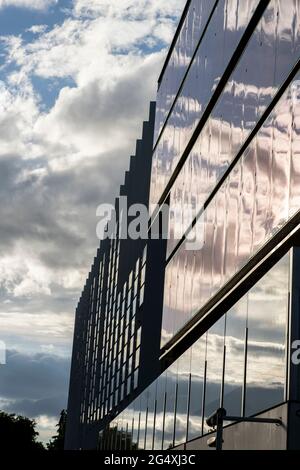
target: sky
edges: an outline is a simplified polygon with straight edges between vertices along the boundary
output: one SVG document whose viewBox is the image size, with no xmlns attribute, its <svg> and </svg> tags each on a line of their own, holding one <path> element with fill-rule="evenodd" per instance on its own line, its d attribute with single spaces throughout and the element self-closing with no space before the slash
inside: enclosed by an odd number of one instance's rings
<svg viewBox="0 0 300 470">
<path fill-rule="evenodd" d="M 45 442 L 54 434 L 60 411 L 66 407 L 75 308 L 99 242 L 96 236 L 96 209 L 99 204 L 113 202 L 135 146 L 135 140 L 141 136 L 142 121 L 147 119 L 150 100 L 155 99 L 157 79 L 186 0 L 15 0 L 0 0 L 0 303 L 0 344 L 6 347 L 6 364 L 0 365 L 0 409 L 36 419 L 41 440 Z"/>
</svg>

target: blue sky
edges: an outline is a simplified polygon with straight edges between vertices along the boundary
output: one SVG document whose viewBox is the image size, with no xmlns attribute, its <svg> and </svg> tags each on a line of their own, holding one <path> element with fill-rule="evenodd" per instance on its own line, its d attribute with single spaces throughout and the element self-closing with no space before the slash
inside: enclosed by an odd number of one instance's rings
<svg viewBox="0 0 300 470">
<path fill-rule="evenodd" d="M 72 1 L 68 0 L 61 0 L 57 3 L 55 3 L 47 8 L 43 9 L 38 9 L 26 8 L 14 5 L 12 1 L 10 6 L 3 7 L 1 11 L 0 24 L 0 28 L 1 34 L 12 34 L 16 35 L 21 34 L 24 38 L 31 39 L 30 37 L 31 33 L 26 31 L 34 25 L 46 25 L 50 29 L 56 24 L 61 24 L 68 15 L 69 11 L 72 7 Z"/>
<path fill-rule="evenodd" d="M 157 78 L 185 0 L 120 0 L 113 2 L 106 0 L 0 0 L 0 195 L 2 203 L 0 209 L 0 340 L 6 343 L 8 364 L 0 366 L 0 408 L 34 417 L 38 421 L 41 438 L 46 441 L 55 431 L 55 424 L 61 409 L 66 403 L 75 306 L 98 244 L 96 236 L 96 207 L 103 202 L 111 202 L 117 192 L 135 144 L 135 139 L 140 137 L 143 119 L 147 117 L 149 101 L 155 98 Z"/>
</svg>

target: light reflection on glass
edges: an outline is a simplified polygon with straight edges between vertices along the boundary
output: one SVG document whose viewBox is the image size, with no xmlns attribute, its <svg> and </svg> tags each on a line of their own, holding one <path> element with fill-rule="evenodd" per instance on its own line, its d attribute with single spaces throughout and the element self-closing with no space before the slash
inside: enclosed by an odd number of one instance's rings
<svg viewBox="0 0 300 470">
<path fill-rule="evenodd" d="M 288 305 L 289 279 L 289 255 L 286 255 L 262 278 L 260 282 L 249 291 L 248 298 L 248 340 L 246 394 L 246 415 L 250 415 L 284 401 L 284 395 L 286 375 L 285 360 L 285 346 L 287 331 Z"/>
<path fill-rule="evenodd" d="M 223 74 L 235 49 L 238 44 L 253 13 L 259 2 L 258 0 L 246 0 L 242 3 L 235 0 L 219 0 L 202 41 L 198 49 L 179 96 L 170 115 L 153 156 L 153 169 L 151 179 L 150 202 L 154 204 L 158 201 L 174 168 L 177 164 L 188 142 L 211 98 L 214 90 Z"/>
<path fill-rule="evenodd" d="M 206 354 L 207 360 L 207 372 L 206 376 L 205 399 L 204 424 L 204 433 L 208 432 L 209 430 L 206 423 L 206 419 L 221 406 L 221 394 L 222 378 L 223 366 L 224 344 L 224 338 L 225 318 L 224 316 L 209 329 L 207 336 L 207 350 Z"/>
<path fill-rule="evenodd" d="M 226 327 L 225 342 L 226 350 L 224 380 L 224 391 L 223 406 L 229 415 L 241 416 L 242 408 L 242 400 L 244 377 L 245 349 L 246 320 L 247 318 L 247 295 L 246 295 L 226 313 Z"/>
<path fill-rule="evenodd" d="M 244 266 L 247 262 L 283 225 L 298 209 L 299 189 L 291 185 L 299 183 L 298 163 L 300 146 L 300 121 L 299 116 L 300 100 L 293 100 L 291 85 L 284 94 L 271 114 L 254 138 L 204 212 L 201 222 L 204 226 L 204 243 L 201 249 L 194 252 L 194 263 L 183 268 L 182 260 L 187 259 L 188 246 L 185 240 L 166 267 L 165 280 L 166 278 L 161 344 L 163 345 L 169 339 L 237 272 Z M 186 273 L 191 269 L 200 276 L 198 281 L 193 278 L 192 300 L 185 305 L 179 300 L 185 298 L 185 287 L 190 293 L 190 284 L 185 281 L 192 275 Z M 174 284 L 173 277 L 176 267 L 176 284 Z M 165 323 L 165 312 L 168 312 L 168 321 Z M 173 323 L 170 315 L 174 315 Z M 298 73 L 296 80 L 300 78 Z"/>
<path fill-rule="evenodd" d="M 157 95 L 156 103 L 156 114 L 155 125 L 154 142 L 156 142 L 157 138 L 161 131 L 163 125 L 168 114 L 193 54 L 202 34 L 216 0 L 192 0 L 176 42 L 161 81 Z"/>
<path fill-rule="evenodd" d="M 177 393 L 176 414 L 175 437 L 175 445 L 178 445 L 182 443 L 186 442 L 187 434 L 187 421 L 188 399 L 189 393 L 190 371 L 190 365 L 191 351 L 190 349 L 182 355 L 177 362 L 178 363 L 177 374 Z"/>
<path fill-rule="evenodd" d="M 162 444 L 164 424 L 164 411 L 165 403 L 166 381 L 166 374 L 164 373 L 157 379 L 156 384 L 157 389 L 156 392 L 156 414 L 155 421 L 154 450 L 162 450 Z"/>
<path fill-rule="evenodd" d="M 147 395 L 147 405 L 148 409 L 147 420 L 146 446 L 145 448 L 148 449 L 152 449 L 153 442 L 154 424 L 154 412 L 155 408 L 156 392 L 156 384 L 154 381 L 150 387 L 149 386 L 146 393 Z"/>
<path fill-rule="evenodd" d="M 206 334 L 196 342 L 191 349 L 191 379 L 190 402 L 189 426 L 188 427 L 188 441 L 202 435 L 202 412 L 204 389 L 204 376 L 206 356 L 206 344 L 207 336 Z"/>
<path fill-rule="evenodd" d="M 300 55 L 300 42 L 294 42 L 294 35 L 299 33 L 299 13 L 293 4 L 291 14 L 286 15 L 282 8 L 283 1 L 274 0 L 269 6 L 259 25 L 250 40 L 239 62 L 191 151 L 171 190 L 170 197 L 170 211 L 169 238 L 167 251 L 169 255 L 207 199 L 209 195 L 236 155 L 280 87 Z M 276 122 L 274 128 L 273 137 L 276 141 L 279 155 L 283 136 L 280 118 L 279 131 L 276 134 Z M 287 107 L 284 113 L 289 114 L 291 110 Z"/>
<path fill-rule="evenodd" d="M 230 415 L 241 416 L 243 390 L 245 386 L 245 414 L 251 415 L 262 411 L 282 402 L 286 383 L 285 344 L 287 333 L 287 309 L 289 294 L 289 253 L 288 253 L 219 320 L 181 356 L 126 409 L 110 424 L 111 431 L 117 426 L 119 435 L 126 429 L 131 430 L 133 417 L 134 421 L 133 440 L 127 432 L 127 444 L 133 447 L 140 433 L 139 448 L 143 450 L 146 424 L 146 412 L 148 408 L 146 449 L 151 450 L 154 430 L 154 449 L 163 449 L 167 449 L 198 437 L 209 431 L 205 419 L 222 404 Z M 248 343 L 245 349 L 245 333 L 248 327 Z M 245 354 L 247 349 L 246 373 L 244 376 Z M 156 403 L 156 414 L 152 413 L 155 407 L 150 403 Z M 140 432 L 138 429 L 139 417 L 141 416 Z M 202 415 L 203 403 L 205 407 L 203 420 Z"/>
<path fill-rule="evenodd" d="M 174 433 L 175 415 L 174 417 L 176 395 L 177 379 L 177 361 L 175 361 L 170 368 L 166 371 L 166 405 L 165 409 L 164 430 L 164 437 L 163 448 L 164 450 L 173 447 L 174 443 Z"/>
</svg>

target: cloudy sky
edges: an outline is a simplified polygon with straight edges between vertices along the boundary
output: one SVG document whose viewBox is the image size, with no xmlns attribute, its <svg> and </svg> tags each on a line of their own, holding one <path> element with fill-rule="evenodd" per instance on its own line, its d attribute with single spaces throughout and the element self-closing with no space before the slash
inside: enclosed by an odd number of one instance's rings
<svg viewBox="0 0 300 470">
<path fill-rule="evenodd" d="M 135 146 L 135 139 L 140 136 L 142 120 L 147 118 L 149 100 L 155 98 L 156 80 L 186 0 L 24 0 L 0 0 L 0 258 L 0 341 L 5 343 L 7 352 L 6 365 L 0 365 L 0 408 L 37 418 L 41 439 L 46 440 L 53 434 L 60 410 L 66 406 L 74 311 L 81 289 L 98 244 L 95 231 L 97 221 L 95 213 L 98 203 L 113 201 Z"/>
</svg>

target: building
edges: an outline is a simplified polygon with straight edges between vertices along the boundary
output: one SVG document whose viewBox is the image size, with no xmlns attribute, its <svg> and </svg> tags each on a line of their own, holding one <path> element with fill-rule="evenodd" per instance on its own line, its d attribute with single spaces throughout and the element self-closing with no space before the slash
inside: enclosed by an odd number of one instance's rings
<svg viewBox="0 0 300 470">
<path fill-rule="evenodd" d="M 101 242 L 76 309 L 69 393 L 67 430 L 66 431 L 66 449 L 90 448 L 96 448 L 99 436 L 99 428 L 109 422 L 112 416 L 129 403 L 132 396 L 144 388 L 159 372 L 160 330 L 160 314 L 156 322 L 144 311 L 149 308 L 160 313 L 163 291 L 163 273 L 160 268 L 166 255 L 160 240 L 154 240 L 151 244 L 142 239 L 132 240 L 122 233 L 133 217 L 128 216 L 128 224 L 121 222 L 123 197 L 129 208 L 138 203 L 148 206 L 150 182 L 155 111 L 155 103 L 150 103 L 149 121 L 144 122 L 142 137 L 136 144 L 136 154 L 130 158 L 130 166 L 125 175 L 125 180 L 115 201 L 115 222 L 112 234 Z M 158 263 L 146 266 L 146 259 L 150 260 L 154 249 Z M 161 298 L 148 296 L 153 288 L 161 292 Z M 146 275 L 148 280 L 146 289 L 145 284 Z"/>
<path fill-rule="evenodd" d="M 149 230 L 168 206 L 168 240 L 160 232 L 157 240 L 124 241 L 124 250 L 116 239 L 101 245 L 77 308 L 70 388 L 67 448 L 132 449 L 208 449 L 208 439 L 216 433 L 207 423 L 207 418 L 220 407 L 239 421 L 224 421 L 223 449 L 294 449 L 300 447 L 300 375 L 298 350 L 300 345 L 300 234 L 300 0 L 189 0 L 186 5 L 159 79 L 155 116 L 150 117 L 150 127 L 154 125 L 153 146 L 143 137 L 145 157 L 132 163 L 122 191 L 139 201 L 147 202 L 146 188 L 130 190 L 130 184 L 138 185 L 142 168 L 150 186 L 149 207 L 151 211 Z M 130 289 L 144 299 L 139 309 L 130 308 L 132 343 L 123 339 L 124 326 L 116 313 Z M 126 361 L 118 357 L 119 346 L 124 349 L 127 344 Z M 106 270 L 104 285 L 100 284 L 102 269 Z M 119 273 L 118 278 L 111 274 L 113 266 Z M 135 358 L 139 348 L 140 356 L 137 368 Z"/>
</svg>

